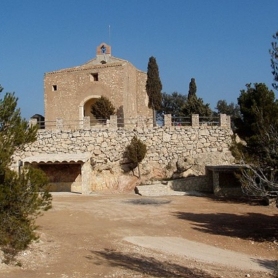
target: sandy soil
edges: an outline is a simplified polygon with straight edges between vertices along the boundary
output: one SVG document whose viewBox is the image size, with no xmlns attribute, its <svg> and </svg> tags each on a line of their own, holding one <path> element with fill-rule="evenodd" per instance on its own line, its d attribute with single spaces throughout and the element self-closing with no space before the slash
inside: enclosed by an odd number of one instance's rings
<svg viewBox="0 0 278 278">
<path fill-rule="evenodd" d="M 191 277 L 206 278 L 223 277 L 227 278 L 248 277 L 273 277 L 273 270 L 277 257 L 278 224 L 277 211 L 276 207 L 266 207 L 255 204 L 247 204 L 216 200 L 208 196 L 204 197 L 192 196 L 174 196 L 146 197 L 133 194 L 99 195 L 86 196 L 73 194 L 54 194 L 53 208 L 38 219 L 40 240 L 18 256 L 22 266 L 14 266 L 0 265 L 0 277 L 11 278 L 15 277 L 32 278 L 43 277 L 64 278 L 109 277 Z"/>
</svg>

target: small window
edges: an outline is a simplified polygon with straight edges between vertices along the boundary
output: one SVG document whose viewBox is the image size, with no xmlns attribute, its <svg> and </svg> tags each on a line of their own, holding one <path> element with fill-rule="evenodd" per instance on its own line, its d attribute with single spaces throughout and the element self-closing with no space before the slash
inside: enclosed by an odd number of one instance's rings
<svg viewBox="0 0 278 278">
<path fill-rule="evenodd" d="M 98 73 L 92 73 L 90 76 L 90 81 L 94 82 L 97 81 L 98 81 Z"/>
<path fill-rule="evenodd" d="M 52 85 L 52 91 L 57 91 L 57 85 Z"/>
</svg>

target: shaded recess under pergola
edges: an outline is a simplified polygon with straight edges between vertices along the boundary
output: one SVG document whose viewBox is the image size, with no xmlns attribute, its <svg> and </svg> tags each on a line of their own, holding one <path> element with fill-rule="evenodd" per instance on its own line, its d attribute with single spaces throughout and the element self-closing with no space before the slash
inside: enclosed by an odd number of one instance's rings
<svg viewBox="0 0 278 278">
<path fill-rule="evenodd" d="M 55 192 L 76 192 L 85 194 L 90 192 L 90 153 L 76 153 L 74 154 L 42 154 L 24 158 L 22 161 L 23 166 L 31 165 L 33 167 L 39 168 L 45 172 L 49 180 L 50 187 L 50 191 Z"/>
</svg>

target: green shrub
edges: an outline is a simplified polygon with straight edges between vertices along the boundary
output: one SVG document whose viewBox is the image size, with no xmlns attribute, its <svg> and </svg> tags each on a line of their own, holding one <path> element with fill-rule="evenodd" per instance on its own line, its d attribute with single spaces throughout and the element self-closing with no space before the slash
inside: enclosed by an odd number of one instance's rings
<svg viewBox="0 0 278 278">
<path fill-rule="evenodd" d="M 140 172 L 139 163 L 144 159 L 147 152 L 147 149 L 146 144 L 144 144 L 141 140 L 136 137 L 138 136 L 134 136 L 131 141 L 131 142 L 126 148 L 126 156 L 131 162 L 135 164 L 138 168 L 139 178 L 140 176 Z"/>
<path fill-rule="evenodd" d="M 110 116 L 115 114 L 115 109 L 113 105 L 109 99 L 103 96 L 97 100 L 92 106 L 91 108 L 91 112 L 97 119 L 101 119 L 101 120 L 105 119 L 106 120 L 110 118 Z"/>
</svg>

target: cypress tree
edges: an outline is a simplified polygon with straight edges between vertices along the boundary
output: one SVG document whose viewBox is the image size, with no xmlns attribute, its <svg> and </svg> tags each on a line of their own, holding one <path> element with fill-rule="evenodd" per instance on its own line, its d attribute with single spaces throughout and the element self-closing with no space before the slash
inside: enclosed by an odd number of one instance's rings
<svg viewBox="0 0 278 278">
<path fill-rule="evenodd" d="M 188 99 L 193 98 L 191 97 L 196 97 L 197 87 L 195 81 L 194 77 L 193 79 L 192 77 L 191 80 L 189 84 L 189 86 Z"/>
<path fill-rule="evenodd" d="M 148 107 L 152 109 L 153 111 L 153 117 L 154 125 L 156 125 L 156 110 L 158 110 L 161 108 L 162 98 L 162 93 L 161 95 L 162 88 L 162 84 L 159 75 L 159 71 L 158 66 L 156 60 L 152 55 L 149 59 L 147 75 L 146 90 L 149 98 Z"/>
<path fill-rule="evenodd" d="M 187 116 L 189 116 L 193 114 L 199 114 L 199 116 L 207 116 L 205 117 L 211 116 L 212 112 L 209 106 L 209 104 L 204 104 L 203 99 L 197 97 L 197 88 L 196 83 L 194 78 L 191 78 L 191 80 L 189 84 L 189 88 L 187 100 L 182 109 L 183 113 Z"/>
</svg>

